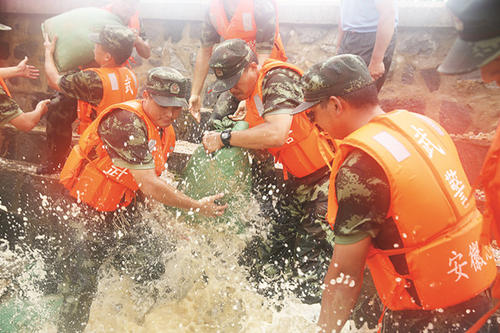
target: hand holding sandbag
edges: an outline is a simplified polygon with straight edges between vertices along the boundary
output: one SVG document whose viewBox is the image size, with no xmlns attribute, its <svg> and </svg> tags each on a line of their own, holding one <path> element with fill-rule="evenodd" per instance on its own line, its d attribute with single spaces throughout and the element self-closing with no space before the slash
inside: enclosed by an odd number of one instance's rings
<svg viewBox="0 0 500 333">
<path fill-rule="evenodd" d="M 216 216 L 220 216 L 224 213 L 225 209 L 229 206 L 227 204 L 223 205 L 218 205 L 215 201 L 223 198 L 224 194 L 223 193 L 219 193 L 219 194 L 211 196 L 205 197 L 199 200 L 200 205 L 201 203 L 200 213 L 206 216 L 211 217 Z"/>
<path fill-rule="evenodd" d="M 121 19 L 117 16 L 103 9 L 97 8 L 78 8 L 47 19 L 42 25 L 42 33 L 47 34 L 52 39 L 58 35 L 58 41 L 53 52 L 55 64 L 59 73 L 76 69 L 81 66 L 87 65 L 93 61 L 94 57 L 94 43 L 89 39 L 89 35 L 99 31 L 103 26 L 110 25 L 123 25 Z"/>
</svg>

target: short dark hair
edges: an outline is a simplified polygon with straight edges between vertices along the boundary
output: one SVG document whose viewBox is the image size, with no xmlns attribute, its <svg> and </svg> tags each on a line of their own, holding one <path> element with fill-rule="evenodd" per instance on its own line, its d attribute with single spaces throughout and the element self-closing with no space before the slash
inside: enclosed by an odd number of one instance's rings
<svg viewBox="0 0 500 333">
<path fill-rule="evenodd" d="M 340 96 L 343 99 L 353 108 L 362 108 L 368 106 L 377 106 L 379 103 L 378 95 L 378 91 L 374 83 L 373 83 L 347 94 Z"/>
<path fill-rule="evenodd" d="M 116 65 L 120 66 L 126 62 L 130 57 L 130 55 L 128 56 L 115 52 L 112 51 L 103 46 L 103 48 L 106 52 L 110 53 L 114 60 Z"/>
</svg>

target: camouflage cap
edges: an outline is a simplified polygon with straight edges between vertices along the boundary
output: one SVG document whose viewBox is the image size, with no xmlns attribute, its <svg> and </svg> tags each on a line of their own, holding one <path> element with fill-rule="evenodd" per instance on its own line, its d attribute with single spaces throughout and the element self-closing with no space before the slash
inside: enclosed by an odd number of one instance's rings
<svg viewBox="0 0 500 333">
<path fill-rule="evenodd" d="M 231 39 L 225 41 L 216 47 L 210 59 L 209 66 L 213 71 L 217 79 L 212 90 L 217 93 L 229 90 L 236 84 L 249 63 L 256 60 L 255 53 L 250 48 L 245 41 L 238 39 Z"/>
<path fill-rule="evenodd" d="M 364 61 L 360 56 L 351 54 L 345 54 L 332 57 L 325 61 L 314 65 L 309 70 L 305 72 L 301 79 L 301 82 L 304 94 L 304 102 L 300 104 L 293 110 L 292 114 L 300 113 L 308 109 L 331 96 L 343 96 L 360 89 L 373 84 L 373 80 Z"/>
<path fill-rule="evenodd" d="M 169 67 L 155 67 L 150 70 L 147 75 L 146 89 L 151 95 L 154 101 L 159 105 L 163 107 L 172 106 L 176 106 L 183 107 L 184 109 L 188 108 L 188 104 L 187 99 L 189 95 L 190 83 L 188 79 L 184 77 L 181 73 L 174 69 Z"/>
<path fill-rule="evenodd" d="M 136 36 L 133 31 L 124 26 L 118 25 L 107 25 L 102 28 L 100 32 L 89 35 L 90 40 L 103 46 L 104 49 L 112 55 L 116 62 L 120 64 L 130 57 L 133 49 Z"/>
<path fill-rule="evenodd" d="M 483 66 L 500 56 L 500 25 L 499 21 L 500 13 L 500 1 L 496 0 L 448 0 L 447 5 L 455 19 L 457 32 L 459 36 L 450 50 L 442 64 L 439 66 L 438 71 L 445 74 L 458 74 L 470 72 Z"/>
<path fill-rule="evenodd" d="M 13 29 L 9 26 L 2 24 L 0 24 L 0 31 L 8 31 Z"/>
</svg>

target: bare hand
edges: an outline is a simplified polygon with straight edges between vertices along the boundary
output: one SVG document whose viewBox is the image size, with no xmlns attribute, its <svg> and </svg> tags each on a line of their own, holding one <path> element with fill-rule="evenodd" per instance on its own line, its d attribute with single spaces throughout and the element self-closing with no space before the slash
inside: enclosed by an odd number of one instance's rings
<svg viewBox="0 0 500 333">
<path fill-rule="evenodd" d="M 47 33 L 44 33 L 43 38 L 44 36 L 44 45 L 46 52 L 47 52 L 51 55 L 55 54 L 54 53 L 57 40 L 57 36 L 54 36 L 54 37 L 51 42 L 50 39 Z"/>
<path fill-rule="evenodd" d="M 376 80 L 382 76 L 385 72 L 385 66 L 383 62 L 376 63 L 370 62 L 369 66 L 368 67 L 370 74 L 374 80 Z"/>
<path fill-rule="evenodd" d="M 194 119 L 199 123 L 200 123 L 201 119 L 201 115 L 200 111 L 201 105 L 201 97 L 198 95 L 191 95 L 189 101 L 189 110 Z"/>
<path fill-rule="evenodd" d="M 211 132 L 206 132 L 203 137 L 202 140 L 203 145 L 207 153 L 211 153 L 216 151 L 220 149 L 224 146 L 220 137 L 220 132 L 210 131 Z"/>
<path fill-rule="evenodd" d="M 36 67 L 27 64 L 28 58 L 26 55 L 25 57 L 22 61 L 18 63 L 17 68 L 17 76 L 25 77 L 31 79 L 37 79 L 39 76 L 39 71 Z"/>
<path fill-rule="evenodd" d="M 200 213 L 206 216 L 212 217 L 215 216 L 221 216 L 224 212 L 228 205 L 227 204 L 223 205 L 219 205 L 214 201 L 224 197 L 224 193 L 220 193 L 215 195 L 206 197 L 199 200 L 200 205 L 201 203 Z"/>
<path fill-rule="evenodd" d="M 230 115 L 227 117 L 234 121 L 241 121 L 245 119 L 247 110 L 246 108 L 246 104 L 245 100 L 241 101 L 240 102 L 237 109 L 234 113 L 233 115 Z"/>
<path fill-rule="evenodd" d="M 41 100 L 41 101 L 37 103 L 35 111 L 36 110 L 41 110 L 43 116 L 48 110 L 48 106 L 46 106 L 50 103 L 50 99 L 44 99 L 46 100 Z"/>
</svg>

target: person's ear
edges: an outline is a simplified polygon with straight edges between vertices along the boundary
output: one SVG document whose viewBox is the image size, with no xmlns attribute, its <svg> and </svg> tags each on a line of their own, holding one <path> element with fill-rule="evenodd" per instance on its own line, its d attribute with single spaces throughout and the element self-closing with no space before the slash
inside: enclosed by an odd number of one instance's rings
<svg viewBox="0 0 500 333">
<path fill-rule="evenodd" d="M 149 97 L 149 94 L 147 90 L 144 90 L 142 96 L 145 100 L 146 99 Z"/>
<path fill-rule="evenodd" d="M 330 96 L 329 99 L 329 103 L 332 110 L 336 115 L 340 115 L 343 109 L 343 105 L 341 99 L 335 96 Z"/>
<path fill-rule="evenodd" d="M 105 61 L 108 62 L 112 59 L 112 57 L 110 53 L 106 52 L 104 58 Z"/>
</svg>

